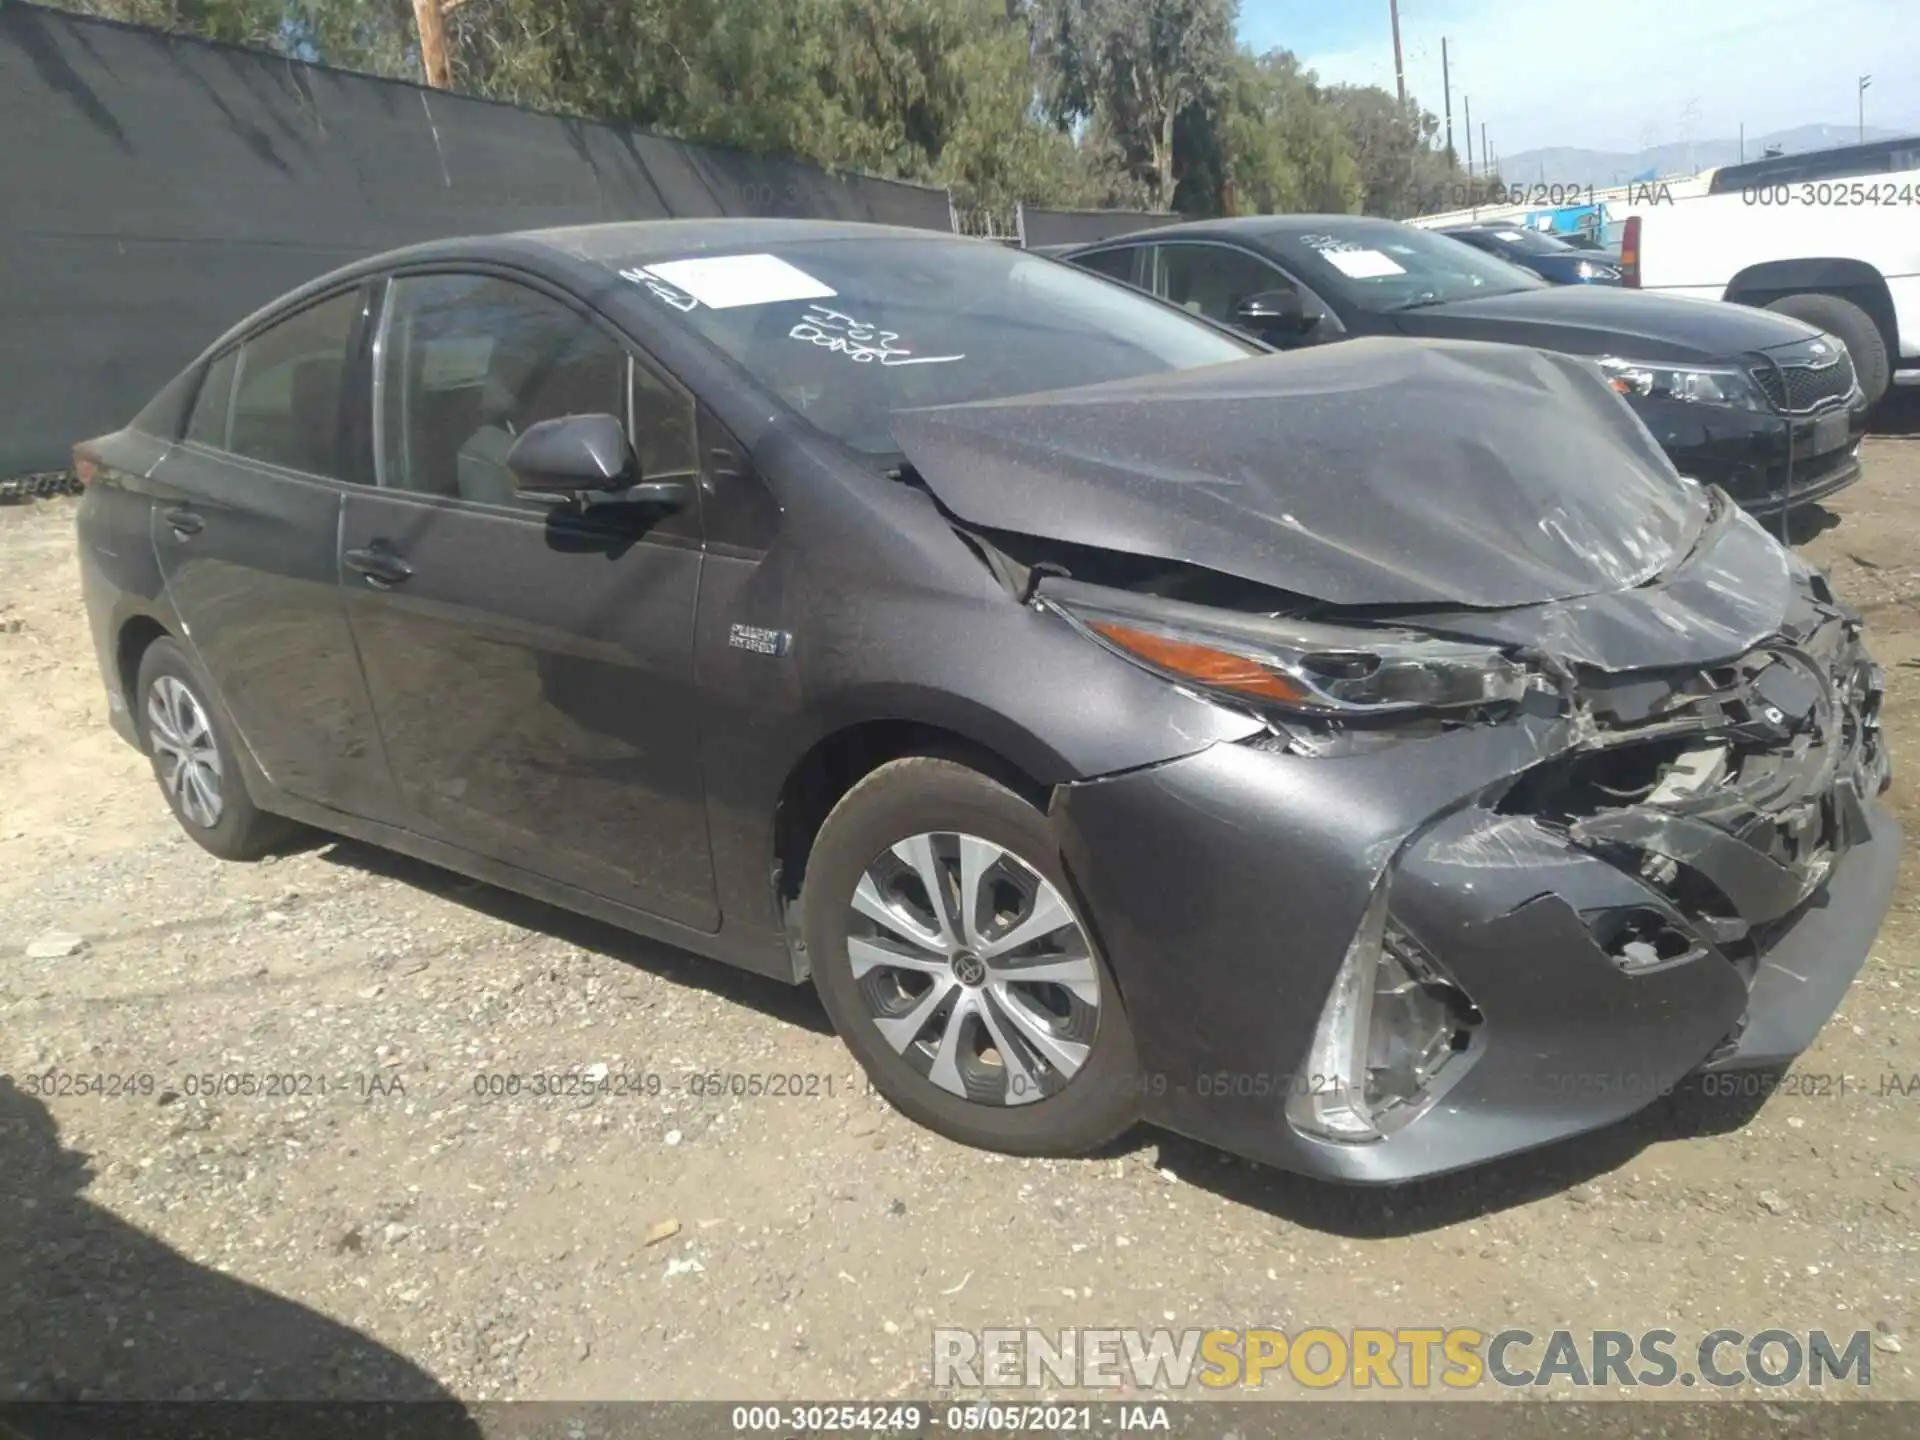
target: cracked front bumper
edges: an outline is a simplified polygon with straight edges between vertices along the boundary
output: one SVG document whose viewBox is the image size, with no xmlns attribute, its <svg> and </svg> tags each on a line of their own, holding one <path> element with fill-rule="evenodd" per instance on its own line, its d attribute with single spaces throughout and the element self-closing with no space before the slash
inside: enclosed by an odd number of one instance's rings
<svg viewBox="0 0 1920 1440">
<path fill-rule="evenodd" d="M 1059 788 L 1051 811 L 1069 867 L 1122 988 L 1143 1066 L 1135 1080 L 1151 1121 L 1264 1163 L 1351 1183 L 1392 1183 L 1457 1169 L 1589 1131 L 1628 1116 L 1701 1067 L 1780 1064 L 1809 1044 L 1861 966 L 1891 899 L 1901 835 L 1889 813 L 1869 799 L 1858 803 L 1859 831 L 1809 898 L 1731 947 L 1690 928 L 1695 953 L 1637 970 L 1623 966 L 1595 918 L 1635 910 L 1687 918 L 1652 881 L 1579 845 L 1561 828 L 1496 808 L 1514 776 L 1562 749 L 1549 726 L 1523 721 L 1455 730 L 1365 756 L 1314 759 L 1228 743 L 1163 766 Z M 1391 884 L 1392 911 L 1479 1009 L 1469 1045 L 1452 1059 L 1419 1111 L 1378 1140 L 1349 1143 L 1317 1139 L 1287 1121 L 1320 1010 L 1381 875 Z"/>
</svg>

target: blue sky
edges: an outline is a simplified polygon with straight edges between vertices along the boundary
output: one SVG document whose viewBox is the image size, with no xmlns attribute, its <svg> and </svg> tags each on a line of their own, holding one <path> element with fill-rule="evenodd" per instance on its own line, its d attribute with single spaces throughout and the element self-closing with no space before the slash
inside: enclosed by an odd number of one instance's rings
<svg viewBox="0 0 1920 1440">
<path fill-rule="evenodd" d="M 1748 136 L 1810 123 L 1854 124 L 1857 75 L 1873 74 L 1865 106 L 1868 125 L 1920 131 L 1920 0 L 1497 0 L 1400 0 L 1401 30 L 1409 90 L 1436 114 L 1441 110 L 1441 37 L 1448 39 L 1457 123 L 1463 93 L 1472 97 L 1476 131 L 1483 120 L 1497 155 L 1556 144 L 1629 152 L 1653 144 L 1734 136 L 1744 121 Z M 1241 0 L 1241 40 L 1257 49 L 1292 48 L 1328 82 L 1375 83 L 1394 88 L 1389 0 Z"/>
</svg>

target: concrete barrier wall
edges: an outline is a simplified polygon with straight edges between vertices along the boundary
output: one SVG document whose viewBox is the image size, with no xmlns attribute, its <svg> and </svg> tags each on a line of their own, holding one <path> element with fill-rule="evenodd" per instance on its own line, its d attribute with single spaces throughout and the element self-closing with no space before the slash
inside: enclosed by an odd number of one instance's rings
<svg viewBox="0 0 1920 1440">
<path fill-rule="evenodd" d="M 1022 206 L 1019 213 L 1020 240 L 1028 248 L 1053 245 L 1086 244 L 1142 230 L 1179 222 L 1183 217 L 1172 213 L 1119 210 L 1061 210 Z"/>
</svg>

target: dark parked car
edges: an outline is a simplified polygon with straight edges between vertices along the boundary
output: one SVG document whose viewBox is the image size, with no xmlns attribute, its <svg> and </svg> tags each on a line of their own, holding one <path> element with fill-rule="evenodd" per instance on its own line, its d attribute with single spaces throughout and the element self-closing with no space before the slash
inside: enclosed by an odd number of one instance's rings
<svg viewBox="0 0 1920 1440">
<path fill-rule="evenodd" d="M 1762 515 L 1831 494 L 1856 481 L 1867 407 L 1844 344 L 1782 314 L 1609 287 L 1553 286 L 1446 236 L 1385 220 L 1348 216 L 1291 215 L 1199 222 L 1144 232 L 1074 251 L 1069 261 L 1119 279 L 1285 349 L 1365 335 L 1442 336 L 1532 345 L 1595 358 L 1684 474 L 1725 489 L 1748 510 Z"/>
<path fill-rule="evenodd" d="M 1433 231 L 1510 262 L 1554 284 L 1620 285 L 1621 273 L 1619 266 L 1604 259 L 1599 253 L 1585 250 L 1549 234 L 1524 227 L 1497 225 L 1446 226 Z"/>
<path fill-rule="evenodd" d="M 705 221 L 616 225 L 425 245 L 341 269 L 253 315 L 194 361 L 124 430 L 78 447 L 83 587 L 115 728 L 142 749 L 185 831 L 216 856 L 255 857 L 299 823 L 362 838 L 790 982 L 809 982 L 880 1091 L 945 1135 L 1014 1152 L 1083 1152 L 1143 1117 L 1266 1162 L 1349 1181 L 1390 1182 L 1471 1164 L 1618 1120 L 1696 1068 L 1780 1065 L 1809 1043 L 1848 987 L 1890 902 L 1900 834 L 1881 806 L 1880 676 L 1825 581 L 1718 495 L 1682 478 L 1588 363 L 1522 347 L 1383 338 L 1285 356 L 1070 266 L 961 237 L 825 223 Z"/>
</svg>

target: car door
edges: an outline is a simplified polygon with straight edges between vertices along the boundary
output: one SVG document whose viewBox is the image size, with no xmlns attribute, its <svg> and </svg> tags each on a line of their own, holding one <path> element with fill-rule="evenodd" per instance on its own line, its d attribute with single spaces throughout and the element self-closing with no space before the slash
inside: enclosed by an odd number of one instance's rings
<svg viewBox="0 0 1920 1440">
<path fill-rule="evenodd" d="M 1285 350 L 1339 339 L 1343 333 L 1331 309 L 1313 291 L 1266 258 L 1235 246 L 1209 241 L 1165 241 L 1152 243 L 1145 273 L 1147 288 L 1162 299 L 1222 324 L 1245 330 L 1264 342 Z M 1312 324 L 1301 330 L 1249 330 L 1235 319 L 1235 311 L 1245 299 L 1271 290 L 1296 292 Z"/>
<path fill-rule="evenodd" d="M 534 423 L 566 414 L 611 413 L 626 423 L 646 479 L 698 476 L 692 399 L 580 305 L 526 277 L 480 272 L 399 274 L 388 286 L 374 362 L 379 487 L 349 496 L 340 531 L 347 607 L 385 747 L 411 824 L 426 835 L 699 929 L 718 927 L 692 675 L 693 630 L 703 551 L 697 507 L 667 516 L 610 503 L 581 512 L 518 498 L 504 461 L 516 438 Z"/>
<path fill-rule="evenodd" d="M 343 496 L 371 478 L 371 454 L 362 392 L 371 290 L 357 285 L 317 300 L 259 330 L 209 362 L 184 434 L 155 472 L 152 542 L 183 637 L 206 671 L 249 751 L 272 783 L 294 796 L 382 820 L 396 807 L 338 587 L 337 538 Z"/>
</svg>

